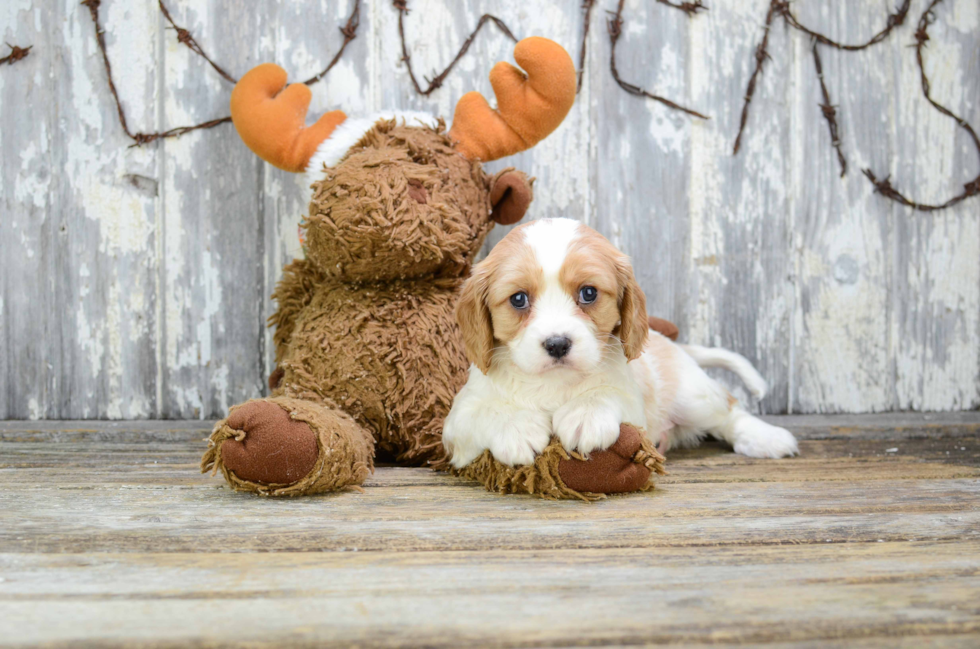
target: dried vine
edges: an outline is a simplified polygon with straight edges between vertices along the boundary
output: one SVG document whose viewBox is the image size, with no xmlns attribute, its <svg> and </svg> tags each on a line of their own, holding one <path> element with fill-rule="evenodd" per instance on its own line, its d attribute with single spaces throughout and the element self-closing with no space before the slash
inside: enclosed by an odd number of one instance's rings
<svg viewBox="0 0 980 649">
<path fill-rule="evenodd" d="M 864 50 L 885 40 L 908 16 L 911 0 L 903 0 L 887 18 L 885 26 L 864 43 L 852 44 L 841 43 L 802 24 L 793 13 L 787 0 L 771 0 L 767 11 L 762 39 L 755 48 L 755 65 L 747 86 L 733 153 L 737 154 L 747 125 L 750 107 L 765 63 L 769 58 L 769 35 L 777 16 L 788 26 L 810 37 L 813 61 L 822 97 L 821 108 L 843 176 L 847 173 L 847 162 L 843 152 L 836 107 L 832 103 L 824 77 L 819 47 L 824 46 L 847 52 Z M 131 130 L 114 81 L 99 12 L 101 0 L 83 0 L 81 4 L 89 10 L 95 29 L 96 39 L 106 72 L 107 81 L 123 131 L 137 146 L 165 138 L 176 137 L 195 130 L 209 129 L 232 120 L 227 116 L 188 126 L 183 126 L 159 132 L 135 132 Z M 492 14 L 484 14 L 450 63 L 422 86 L 413 68 L 406 37 L 405 18 L 409 12 L 407 0 L 393 0 L 393 6 L 399 12 L 398 25 L 402 56 L 416 92 L 426 97 L 438 89 L 469 49 L 485 24 L 492 23 L 514 43 L 518 40 L 504 21 Z M 944 0 L 932 0 L 921 16 L 915 34 L 915 50 L 923 96 L 934 108 L 954 121 L 969 134 L 980 156 L 980 138 L 970 124 L 930 96 L 930 82 L 923 65 L 923 52 L 929 39 L 928 28 L 935 18 L 934 9 Z M 622 79 L 617 66 L 616 51 L 622 33 L 625 0 L 620 0 L 606 23 L 611 46 L 610 71 L 617 84 L 629 94 L 654 100 L 668 107 L 707 120 L 705 115 Z M 940 204 L 922 204 L 908 198 L 893 186 L 888 177 L 880 179 L 868 168 L 863 172 L 873 184 L 877 193 L 913 209 L 927 211 L 944 209 L 980 193 L 980 175 L 965 184 L 962 192 Z M 177 24 L 162 0 L 158 0 L 160 12 L 177 35 L 177 40 L 203 59 L 225 80 L 234 83 L 238 80 L 211 58 L 188 30 Z M 360 0 L 355 0 L 353 8 L 340 32 L 344 40 L 325 68 L 302 83 L 310 86 L 318 82 L 339 62 L 350 42 L 356 38 L 360 20 Z M 583 0 L 584 19 L 577 74 L 578 90 L 582 85 L 592 13 L 597 0 Z M 655 0 L 660 4 L 682 11 L 690 16 L 707 9 L 700 0 Z M 28 56 L 33 46 L 23 48 L 8 44 L 11 53 L 0 59 L 0 65 L 14 63 Z"/>
<path fill-rule="evenodd" d="M 159 8 L 165 18 L 177 33 L 177 38 L 178 42 L 183 44 L 207 61 L 214 70 L 221 76 L 232 83 L 237 83 L 237 79 L 228 74 L 222 67 L 217 64 L 207 55 L 188 30 L 181 27 L 176 24 L 163 2 L 163 0 L 159 0 Z"/>
<path fill-rule="evenodd" d="M 692 109 L 686 107 L 666 98 L 652 93 L 635 84 L 625 81 L 620 77 L 616 61 L 616 47 L 622 32 L 622 26 L 624 22 L 622 16 L 624 8 L 625 0 L 619 0 L 616 12 L 608 19 L 607 24 L 611 47 L 610 66 L 611 74 L 618 85 L 624 90 L 630 94 L 655 100 L 671 108 L 702 119 L 709 119 L 708 117 Z M 692 13 L 698 9 L 689 10 L 684 7 L 688 6 L 696 6 L 702 9 L 700 2 L 688 3 L 677 5 L 661 0 L 657 0 L 668 6 L 683 10 L 687 13 Z"/>
<path fill-rule="evenodd" d="M 583 82 L 583 77 L 587 52 L 587 43 L 590 30 L 591 20 L 591 13 L 596 1 L 597 0 L 585 0 L 583 3 L 583 28 L 579 56 L 579 61 L 577 77 L 577 88 L 576 92 L 580 92 Z"/>
<path fill-rule="evenodd" d="M 832 105 L 829 93 L 824 80 L 822 65 L 818 50 L 817 40 L 812 38 L 812 52 L 815 69 L 821 90 L 823 102 L 820 106 L 824 117 L 827 122 L 832 145 L 835 150 L 841 170 L 840 177 L 845 177 L 847 170 L 847 162 L 842 150 L 839 132 L 839 127 L 836 118 L 836 108 Z"/>
<path fill-rule="evenodd" d="M 915 34 L 916 61 L 920 72 L 920 80 L 922 92 L 927 101 L 938 111 L 956 121 L 957 125 L 968 133 L 972 140 L 980 158 L 980 139 L 972 126 L 962 118 L 932 98 L 930 92 L 930 83 L 923 64 L 923 51 L 929 39 L 928 27 L 935 17 L 933 9 L 944 0 L 933 0 L 920 17 Z M 875 187 L 876 192 L 907 207 L 926 212 L 944 209 L 957 204 L 970 197 L 980 194 L 980 173 L 972 180 L 966 183 L 962 192 L 940 204 L 923 204 L 909 199 L 892 185 L 888 177 L 879 180 L 870 169 L 865 169 L 864 173 Z"/>
<path fill-rule="evenodd" d="M 95 28 L 96 39 L 103 61 L 110 93 L 113 97 L 121 127 L 127 136 L 138 146 L 160 139 L 176 137 L 195 130 L 208 129 L 231 121 L 230 116 L 213 119 L 197 124 L 178 127 L 158 132 L 133 132 L 130 128 L 113 77 L 104 36 L 104 30 L 99 17 L 100 0 L 83 0 L 82 5 L 88 8 Z M 340 29 L 344 39 L 334 57 L 320 73 L 303 82 L 306 85 L 313 85 L 323 78 L 339 61 L 347 46 L 356 36 L 360 14 L 360 0 L 355 0 L 353 9 L 344 27 Z M 165 19 L 177 33 L 178 41 L 206 60 L 215 71 L 228 81 L 237 81 L 219 65 L 209 58 L 190 32 L 176 24 L 163 2 L 159 0 L 159 8 Z"/>
<path fill-rule="evenodd" d="M 29 54 L 33 46 L 30 46 L 23 48 L 7 43 L 7 45 L 11 50 L 9 55 L 0 59 L 0 65 L 6 64 L 11 65 L 27 57 Z"/>
<path fill-rule="evenodd" d="M 842 51 L 859 51 L 870 47 L 885 40 L 895 28 L 903 24 L 910 8 L 911 0 L 904 0 L 896 11 L 888 16 L 886 26 L 865 43 L 854 45 L 845 44 L 835 41 L 820 33 L 814 31 L 801 24 L 792 13 L 789 7 L 789 3 L 784 3 L 781 12 L 783 19 L 792 27 L 806 34 L 821 44 L 829 46 Z"/>
<path fill-rule="evenodd" d="M 904 0 L 897 10 L 888 16 L 886 26 L 866 42 L 859 44 L 843 44 L 809 28 L 799 22 L 790 9 L 790 3 L 784 0 L 771 0 L 767 13 L 763 37 L 756 49 L 755 55 L 756 63 L 747 88 L 738 132 L 732 154 L 738 154 L 741 139 L 747 122 L 749 107 L 753 97 L 757 80 L 762 71 L 763 64 L 768 57 L 768 40 L 773 20 L 778 16 L 782 18 L 786 24 L 807 35 L 817 43 L 845 51 L 857 51 L 866 49 L 886 39 L 895 28 L 903 24 L 908 13 L 911 0 Z M 825 97 L 823 105 L 830 106 L 829 96 L 821 78 L 821 83 Z M 815 65 L 819 65 L 819 55 L 814 48 Z M 840 154 L 839 146 L 834 144 Z M 827 113 L 825 108 L 824 113 L 826 118 Z"/>
<path fill-rule="evenodd" d="M 702 0 L 675 2 L 671 0 L 655 0 L 659 3 L 675 9 L 681 10 L 689 15 L 694 15 L 700 10 L 705 10 L 708 8 L 703 5 Z"/>
<path fill-rule="evenodd" d="M 763 38 L 757 46 L 755 52 L 756 64 L 747 87 L 740 119 L 740 125 L 733 148 L 733 155 L 737 154 L 740 148 L 741 139 L 748 119 L 749 107 L 753 99 L 758 78 L 761 74 L 764 62 L 769 58 L 768 51 L 768 41 L 773 21 L 776 15 L 784 11 L 786 3 L 779 0 L 771 0 L 765 21 Z"/>
<path fill-rule="evenodd" d="M 517 39 L 506 24 L 499 18 L 490 14 L 482 15 L 475 28 L 464 42 L 456 55 L 444 70 L 430 79 L 426 78 L 427 87 L 423 89 L 417 78 L 411 63 L 411 58 L 406 41 L 404 23 L 405 16 L 409 13 L 408 0 L 393 0 L 393 6 L 399 11 L 398 28 L 402 51 L 402 60 L 406 65 L 411 80 L 417 92 L 423 96 L 428 96 L 442 85 L 445 79 L 459 61 L 467 52 L 484 25 L 491 22 L 512 41 L 516 43 Z"/>
</svg>

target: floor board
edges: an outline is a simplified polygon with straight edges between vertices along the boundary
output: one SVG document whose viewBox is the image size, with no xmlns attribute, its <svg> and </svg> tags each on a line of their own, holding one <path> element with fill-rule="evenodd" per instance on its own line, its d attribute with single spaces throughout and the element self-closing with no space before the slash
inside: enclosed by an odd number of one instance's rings
<svg viewBox="0 0 980 649">
<path fill-rule="evenodd" d="M 591 504 L 489 494 L 477 485 L 423 469 L 380 467 L 363 491 L 276 501 L 235 493 L 196 469 L 207 422 L 0 422 L 0 645 L 247 646 L 317 645 L 360 646 L 552 646 L 670 644 L 725 646 L 765 643 L 780 646 L 978 646 L 980 635 L 980 413 L 960 413 L 952 416 L 782 418 L 801 432 L 802 457 L 764 462 L 736 456 L 717 443 L 668 455 L 669 474 L 652 493 L 615 497 Z"/>
</svg>

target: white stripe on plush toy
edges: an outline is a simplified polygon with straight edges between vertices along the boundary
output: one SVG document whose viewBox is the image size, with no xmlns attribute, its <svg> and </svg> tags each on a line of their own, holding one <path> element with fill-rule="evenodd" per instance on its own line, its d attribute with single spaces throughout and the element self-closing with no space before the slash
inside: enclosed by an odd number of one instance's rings
<svg viewBox="0 0 980 649">
<path fill-rule="evenodd" d="M 339 163 L 352 147 L 381 119 L 389 120 L 396 119 L 410 126 L 424 125 L 434 127 L 438 124 L 437 118 L 429 114 L 415 111 L 382 111 L 369 116 L 355 118 L 349 117 L 336 128 L 330 137 L 320 143 L 307 165 L 305 174 L 307 185 L 311 185 L 323 178 L 323 166 L 332 167 Z"/>
</svg>

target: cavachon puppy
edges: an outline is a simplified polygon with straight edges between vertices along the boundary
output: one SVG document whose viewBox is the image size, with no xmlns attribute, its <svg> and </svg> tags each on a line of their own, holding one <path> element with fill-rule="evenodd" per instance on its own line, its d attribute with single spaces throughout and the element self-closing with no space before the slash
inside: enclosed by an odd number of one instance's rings
<svg viewBox="0 0 980 649">
<path fill-rule="evenodd" d="M 606 449 L 616 442 L 622 422 L 643 428 L 662 452 L 672 447 L 696 445 L 708 433 L 732 445 L 736 452 L 753 457 L 778 458 L 798 453 L 796 438 L 785 429 L 770 425 L 748 413 L 727 390 L 705 373 L 702 367 L 717 366 L 736 372 L 756 396 L 764 395 L 766 383 L 746 359 L 731 351 L 677 344 L 649 328 L 644 296 L 635 279 L 629 258 L 593 229 L 569 219 L 547 219 L 528 223 L 512 230 L 473 271 L 463 287 L 456 314 L 471 365 L 467 382 L 455 398 L 443 429 L 443 442 L 454 466 L 462 469 L 488 449 L 498 461 L 511 466 L 530 464 L 555 435 L 567 451 L 589 452 Z"/>
</svg>

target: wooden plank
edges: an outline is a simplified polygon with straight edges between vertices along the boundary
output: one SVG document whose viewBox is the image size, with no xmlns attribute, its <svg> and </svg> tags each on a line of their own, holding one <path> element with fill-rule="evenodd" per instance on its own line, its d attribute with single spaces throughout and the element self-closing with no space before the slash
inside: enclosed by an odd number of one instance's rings
<svg viewBox="0 0 980 649">
<path fill-rule="evenodd" d="M 212 418 L 222 416 L 230 405 L 264 392 L 261 344 L 268 296 L 263 265 L 265 245 L 261 199 L 263 165 L 240 141 L 229 124 L 212 131 L 197 131 L 160 144 L 161 206 L 164 216 L 160 224 L 163 262 L 160 280 L 162 294 L 160 310 L 161 331 L 159 388 L 162 402 L 161 416 L 168 418 Z M 160 54 L 165 72 L 160 90 L 164 123 L 169 127 L 227 116 L 231 84 L 175 39 L 170 31 Z M 198 7 L 183 2 L 170 7 L 178 23 L 188 28 L 216 61 L 227 62 L 232 74 L 242 75 L 256 59 L 267 25 L 266 9 L 217 0 Z"/>
<path fill-rule="evenodd" d="M 923 413 L 899 412 L 895 413 L 860 415 L 793 415 L 765 418 L 770 422 L 789 429 L 800 439 L 834 439 L 899 440 L 954 437 L 961 438 L 974 438 L 980 435 L 980 412 Z"/>
<path fill-rule="evenodd" d="M 980 405 L 980 351 L 977 346 L 980 328 L 980 205 L 975 198 L 943 212 L 926 214 L 903 209 L 896 220 L 891 324 L 895 335 L 896 408 L 923 410 L 974 409 Z M 951 119 L 938 113 L 923 97 L 913 48 L 896 48 L 894 69 L 897 98 L 893 105 L 891 123 L 896 144 L 895 157 L 879 167 L 883 176 L 891 173 L 894 184 L 919 202 L 940 203 L 963 190 L 963 185 L 980 175 L 978 152 L 967 134 Z M 945 1 L 935 8 L 924 59 L 933 98 L 972 124 L 974 129 L 980 128 L 980 60 L 977 55 L 980 14 L 977 4 Z M 917 21 L 924 7 L 914 5 L 913 15 Z"/>
<path fill-rule="evenodd" d="M 823 102 L 809 38 L 796 32 L 780 56 L 794 56 L 799 84 L 792 101 L 793 119 L 794 183 L 800 190 L 792 212 L 799 309 L 794 328 L 795 346 L 793 412 L 879 411 L 894 408 L 894 344 L 890 322 L 891 269 L 895 222 L 904 215 L 894 204 L 875 194 L 861 169 L 886 165 L 896 154 L 894 132 L 887 116 L 896 94 L 891 62 L 906 51 L 907 37 L 894 37 L 863 52 L 840 52 L 828 47 L 819 47 L 825 83 L 838 112 L 843 151 L 848 161 L 848 175 L 843 177 L 820 106 Z M 884 26 L 890 7 L 872 1 L 855 3 L 813 4 L 795 7 L 801 22 L 845 43 L 863 43 Z"/>
<path fill-rule="evenodd" d="M 980 466 L 980 445 L 975 442 L 961 442 L 938 445 L 925 450 L 918 445 L 897 450 L 887 442 L 866 445 L 862 448 L 833 442 L 804 443 L 804 450 L 811 456 L 804 460 L 760 464 L 742 459 L 722 447 L 713 447 L 711 451 L 676 453 L 668 463 L 670 475 L 659 480 L 661 485 L 695 482 L 819 482 L 946 479 L 976 477 Z M 170 485 L 218 486 L 220 482 L 201 476 L 197 469 L 201 447 L 190 447 L 181 451 L 152 447 L 140 452 L 110 447 L 96 452 L 75 447 L 64 450 L 78 457 L 69 461 L 64 456 L 35 445 L 2 449 L 5 459 L 0 468 L 0 485 L 49 484 L 67 486 L 121 484 L 164 487 Z M 366 486 L 414 487 L 420 485 L 442 485 L 452 488 L 462 484 L 457 479 L 422 468 L 412 469 L 380 467 Z M 873 457 L 860 457 L 864 453 L 874 453 Z"/>
<path fill-rule="evenodd" d="M 36 486 L 8 491 L 0 498 L 0 547 L 16 552 L 171 551 L 299 551 L 390 550 L 405 551 L 469 549 L 490 546 L 504 549 L 650 547 L 866 542 L 892 540 L 969 538 L 980 526 L 980 512 L 975 508 L 980 485 L 975 477 L 957 480 L 887 480 L 862 482 L 742 483 L 668 485 L 648 495 L 611 498 L 592 507 L 494 495 L 457 483 L 450 486 L 378 488 L 364 494 L 352 493 L 285 501 L 270 501 L 231 492 L 224 487 L 132 485 L 80 487 Z"/>
<path fill-rule="evenodd" d="M 692 217 L 689 196 L 692 171 L 691 129 L 704 128 L 704 122 L 654 101 L 629 94 L 618 86 L 609 71 L 611 51 L 604 6 L 598 5 L 593 12 L 590 44 L 592 56 L 590 81 L 595 102 L 592 112 L 595 156 L 592 173 L 594 204 L 589 222 L 632 258 L 635 274 L 646 295 L 648 313 L 673 320 L 689 340 L 692 318 L 690 291 L 692 269 L 690 259 Z M 689 26 L 703 17 L 688 18 L 684 13 L 646 0 L 634 0 L 624 3 L 622 33 L 617 48 L 617 66 L 623 80 L 698 110 L 705 96 L 695 98 L 686 73 L 693 65 Z"/>
<path fill-rule="evenodd" d="M 870 415 L 785 415 L 765 416 L 766 421 L 791 430 L 799 439 L 808 440 L 836 439 L 895 440 L 976 437 L 980 431 L 980 411 L 943 413 L 882 413 Z M 0 442 L 34 441 L 83 442 L 113 441 L 119 443 L 141 443 L 145 441 L 190 441 L 194 443 L 210 433 L 214 421 L 151 420 L 147 421 L 12 421 L 0 421 Z"/>
<path fill-rule="evenodd" d="M 131 143 L 119 126 L 87 8 L 74 3 L 61 7 L 43 3 L 19 2 L 5 5 L 0 26 L 7 41 L 35 45 L 28 57 L 0 74 L 0 144 L 5 162 L 0 173 L 0 199 L 3 205 L 0 236 L 0 418 L 147 417 L 156 413 L 155 325 L 157 216 L 155 172 L 156 156 L 152 150 L 127 148 Z M 154 47 L 161 35 L 154 3 L 104 2 L 100 12 L 106 24 L 127 26 L 105 36 L 130 122 L 151 130 L 157 125 L 154 98 L 158 76 Z"/>
<path fill-rule="evenodd" d="M 717 443 L 670 454 L 671 473 L 656 491 L 588 504 L 488 494 L 480 486 L 424 469 L 381 468 L 365 483 L 365 492 L 273 501 L 231 492 L 220 481 L 195 473 L 204 422 L 77 422 L 60 432 L 52 422 L 3 422 L 0 435 L 0 645 L 193 645 L 481 646 L 675 643 L 687 645 L 783 644 L 797 646 L 899 644 L 910 639 L 938 646 L 968 646 L 980 633 L 980 618 L 973 604 L 980 593 L 980 440 L 962 435 L 972 419 L 951 415 L 949 435 L 920 417 L 905 428 L 886 417 L 876 429 L 866 417 L 794 417 L 816 439 L 803 441 L 803 458 L 764 462 L 734 455 Z"/>
<path fill-rule="evenodd" d="M 540 178 L 531 218 L 568 215 L 595 225 L 633 255 L 653 312 L 678 320 L 688 340 L 732 347 L 753 359 L 775 388 L 760 410 L 818 412 L 977 408 L 980 403 L 980 226 L 975 197 L 944 213 L 917 214 L 874 194 L 859 170 L 868 165 L 918 199 L 933 202 L 956 192 L 978 169 L 974 149 L 953 123 L 925 104 L 909 42 L 923 5 L 914 2 L 908 18 L 888 40 L 858 54 L 821 49 L 826 80 L 838 113 L 850 174 L 841 181 L 822 116 L 808 39 L 777 24 L 739 157 L 729 155 L 768 2 L 723 3 L 690 18 L 661 4 L 629 0 L 619 56 L 623 77 L 701 109 L 713 119 L 693 121 L 618 89 L 610 78 L 605 6 L 594 7 L 583 91 L 565 124 L 537 149 L 487 167 L 517 166 Z M 117 121 L 86 7 L 20 0 L 5 4 L 0 23 L 5 42 L 35 45 L 30 56 L 0 73 L 0 148 L 7 163 L 0 172 L 0 382 L 0 417 L 217 417 L 234 403 L 263 392 L 272 351 L 264 320 L 273 308 L 268 296 L 284 262 L 300 252 L 295 230 L 307 206 L 302 180 L 258 162 L 227 127 L 131 149 Z M 154 2 L 107 0 L 100 7 L 118 88 L 133 130 L 156 130 L 226 114 L 229 86 L 167 30 Z M 338 106 L 357 116 L 382 108 L 421 108 L 450 118 L 456 99 L 472 88 L 490 95 L 486 74 L 494 60 L 510 60 L 512 45 L 490 25 L 439 90 L 423 99 L 411 88 L 401 59 L 396 10 L 388 3 L 363 3 L 360 33 L 332 74 L 314 88 L 313 115 Z M 254 7 L 218 0 L 200 3 L 173 0 L 169 9 L 214 58 L 239 75 L 259 61 L 278 60 L 298 79 L 318 69 L 334 52 L 353 0 L 322 5 L 269 3 Z M 578 53 L 582 8 L 551 0 L 536 3 L 412 0 L 406 26 L 416 72 L 421 77 L 445 66 L 485 10 L 501 16 L 519 36 L 543 33 Z M 975 3 L 947 1 L 938 6 L 925 59 L 933 95 L 976 126 L 979 122 Z M 889 7 L 870 0 L 859 3 L 808 3 L 793 9 L 804 23 L 837 39 L 859 43 L 882 26 Z"/>
<path fill-rule="evenodd" d="M 867 545 L 756 548 L 678 549 L 665 554 L 636 549 L 511 552 L 498 551 L 421 553 L 263 554 L 0 555 L 0 570 L 10 579 L 0 584 L 0 635 L 9 643 L 89 641 L 119 644 L 178 642 L 199 646 L 248 641 L 253 646 L 303 642 L 357 643 L 364 646 L 436 646 L 533 644 L 547 646 L 609 643 L 817 641 L 976 633 L 980 624 L 973 602 L 980 589 L 980 546 L 975 543 L 887 543 Z"/>
<path fill-rule="evenodd" d="M 794 310 L 790 245 L 792 232 L 787 215 L 792 192 L 790 139 L 783 109 L 792 91 L 790 56 L 772 57 L 759 83 L 739 154 L 731 155 L 739 123 L 742 98 L 755 63 L 754 51 L 762 36 L 768 0 L 712 4 L 709 10 L 690 21 L 691 52 L 697 52 L 697 62 L 688 68 L 692 103 L 711 115 L 710 122 L 691 124 L 691 179 L 689 189 L 691 279 L 686 288 L 688 318 L 685 338 L 690 342 L 733 349 L 751 359 L 770 383 L 770 393 L 758 407 L 763 412 L 778 413 L 787 411 L 791 349 L 790 326 Z M 788 51 L 788 35 L 784 29 L 772 29 L 768 38 L 772 51 Z M 746 395 L 740 384 L 732 383 L 736 394 Z"/>
</svg>

